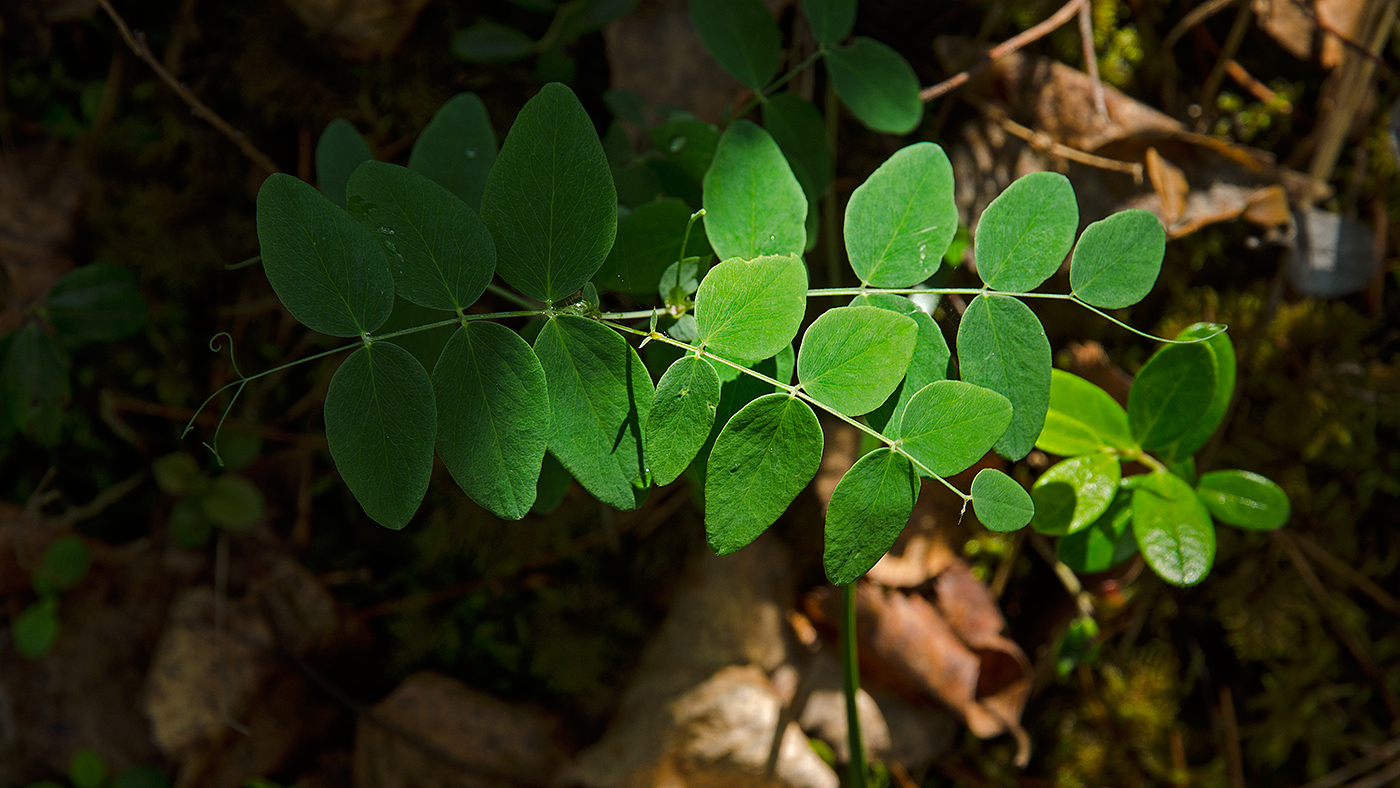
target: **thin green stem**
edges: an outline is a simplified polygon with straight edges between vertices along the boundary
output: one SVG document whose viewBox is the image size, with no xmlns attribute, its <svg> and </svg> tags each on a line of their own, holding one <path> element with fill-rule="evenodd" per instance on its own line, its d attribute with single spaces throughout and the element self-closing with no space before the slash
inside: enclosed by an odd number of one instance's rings
<svg viewBox="0 0 1400 788">
<path fill-rule="evenodd" d="M 237 270 L 254 265 L 261 262 L 263 256 L 258 255 L 237 263 L 224 265 L 226 270 Z"/>
<path fill-rule="evenodd" d="M 784 74 L 758 92 L 737 111 L 732 115 L 730 119 L 739 119 L 754 109 L 756 105 L 762 102 L 780 87 L 785 84 L 818 59 L 826 54 L 824 49 L 819 49 Z"/>
<path fill-rule="evenodd" d="M 866 762 L 858 712 L 859 674 L 856 620 L 857 616 L 856 593 L 856 583 L 852 582 L 841 587 L 842 607 L 841 647 L 843 670 L 843 681 L 848 729 L 850 787 L 855 788 L 866 788 Z"/>
</svg>

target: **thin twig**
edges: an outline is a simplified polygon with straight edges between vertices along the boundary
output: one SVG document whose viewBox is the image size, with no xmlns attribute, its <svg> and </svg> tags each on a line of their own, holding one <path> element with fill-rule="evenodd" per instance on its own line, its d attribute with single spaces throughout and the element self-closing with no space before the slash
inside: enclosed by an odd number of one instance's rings
<svg viewBox="0 0 1400 788">
<path fill-rule="evenodd" d="M 1066 160 L 1105 170 L 1124 173 L 1133 177 L 1135 184 L 1143 183 L 1144 165 L 1139 162 L 1129 162 L 1108 158 L 1085 152 L 1053 140 L 1048 133 L 1033 130 L 1010 119 L 1002 109 L 994 104 L 975 99 L 969 99 L 986 113 L 989 118 L 1009 133 L 1025 141 L 1035 149 Z"/>
<path fill-rule="evenodd" d="M 1400 616 L 1400 600 L 1386 591 L 1373 581 L 1336 556 L 1307 537 L 1299 535 L 1294 538 L 1299 546 L 1316 562 L 1354 586 L 1382 607 Z"/>
<path fill-rule="evenodd" d="M 1181 37 L 1187 32 L 1232 4 L 1238 0 L 1211 0 L 1193 9 L 1181 18 L 1162 41 L 1161 48 L 1169 51 Z"/>
<path fill-rule="evenodd" d="M 1368 753 L 1357 760 L 1306 784 L 1301 788 L 1335 788 L 1349 780 L 1372 770 L 1400 754 L 1400 738 L 1396 738 L 1372 748 Z"/>
<path fill-rule="evenodd" d="M 1220 709 L 1225 731 L 1225 739 L 1224 744 L 1228 776 L 1231 788 L 1247 788 L 1243 771 L 1243 764 L 1239 728 L 1232 693 L 1228 687 L 1222 686 L 1218 692 Z"/>
<path fill-rule="evenodd" d="M 1214 116 L 1213 109 L 1217 95 L 1224 77 L 1227 63 L 1232 60 L 1242 44 L 1254 15 L 1251 3 L 1242 3 L 1235 19 L 1223 45 L 1219 59 L 1208 76 L 1202 89 L 1199 103 L 1204 113 L 1202 118 Z"/>
<path fill-rule="evenodd" d="M 125 21 L 108 0 L 98 0 L 99 4 L 115 24 L 122 38 L 134 53 L 149 65 L 164 82 L 190 107 L 193 114 L 207 122 L 235 144 L 255 164 L 269 173 L 275 173 L 281 171 L 274 162 L 254 145 L 240 132 L 201 101 L 172 74 L 164 66 L 154 55 L 147 44 L 144 34 L 139 32 L 133 33 Z"/>
<path fill-rule="evenodd" d="M 1101 118 L 1108 119 L 1108 114 L 1103 85 L 1100 77 L 1094 43 L 1094 35 L 1091 4 L 1085 3 L 1080 6 L 1078 14 L 1079 29 L 1086 66 L 1086 70 L 1091 82 L 1091 89 L 1095 107 Z"/>
<path fill-rule="evenodd" d="M 963 85 L 973 76 L 979 73 L 993 63 L 1013 53 L 1027 45 L 1043 37 L 1073 19 L 1081 7 L 1087 4 L 1088 0 L 1070 0 L 1066 4 L 1045 20 L 998 45 L 987 52 L 984 57 L 972 66 L 935 85 L 923 89 L 920 93 L 921 100 L 927 102 L 937 98 Z"/>
</svg>

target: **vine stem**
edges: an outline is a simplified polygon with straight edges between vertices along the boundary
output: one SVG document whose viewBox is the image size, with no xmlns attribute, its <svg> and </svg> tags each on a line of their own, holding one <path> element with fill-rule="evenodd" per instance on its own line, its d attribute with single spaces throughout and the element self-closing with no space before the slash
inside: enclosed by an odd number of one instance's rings
<svg viewBox="0 0 1400 788">
<path fill-rule="evenodd" d="M 787 72 L 758 92 L 730 117 L 731 120 L 742 118 L 755 108 L 757 104 L 766 102 L 767 97 L 817 60 L 826 54 L 825 48 L 820 48 L 810 55 Z"/>
<path fill-rule="evenodd" d="M 854 788 L 865 788 L 867 768 L 858 712 L 859 674 L 856 620 L 857 616 L 856 593 L 856 582 L 851 582 L 841 587 L 843 620 L 841 630 L 841 646 L 843 670 L 843 681 L 848 729 L 850 785 Z"/>
</svg>

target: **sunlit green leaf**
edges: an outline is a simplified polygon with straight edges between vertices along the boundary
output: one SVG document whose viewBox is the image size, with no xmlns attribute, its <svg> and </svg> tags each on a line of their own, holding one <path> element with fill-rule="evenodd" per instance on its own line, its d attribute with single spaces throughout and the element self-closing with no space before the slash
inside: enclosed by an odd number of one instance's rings
<svg viewBox="0 0 1400 788">
<path fill-rule="evenodd" d="M 1057 173 L 1041 171 L 1028 174 L 1016 180 L 989 204 L 978 221 L 974 237 L 974 254 L 979 276 L 988 286 L 1005 291 L 1030 292 L 1055 273 L 1072 247 L 1078 224 L 1078 208 L 1074 192 L 1067 177 Z"/>
<path fill-rule="evenodd" d="M 814 35 L 819 43 L 828 46 L 840 43 L 850 34 L 855 22 L 857 0 L 803 0 L 802 7 Z"/>
<path fill-rule="evenodd" d="M 846 211 L 844 234 L 851 265 L 863 283 L 879 287 L 904 288 L 920 283 L 937 271 L 958 226 L 958 212 L 953 200 L 953 173 L 946 154 L 934 143 L 920 142 L 898 151 L 879 167 L 852 195 Z"/>
<path fill-rule="evenodd" d="M 450 45 L 453 55 L 464 61 L 474 63 L 502 63 L 517 60 L 536 51 L 536 44 L 529 36 L 513 28 L 490 22 L 482 22 L 453 33 Z"/>
<path fill-rule="evenodd" d="M 1220 426 L 1228 409 L 1236 383 L 1236 358 L 1233 345 L 1222 325 L 1210 323 L 1196 323 L 1178 334 L 1177 339 L 1194 339 L 1212 337 L 1201 344 L 1210 350 L 1214 361 L 1215 381 L 1210 403 L 1204 412 L 1187 431 L 1160 452 L 1169 459 L 1186 458 L 1200 450 Z"/>
<path fill-rule="evenodd" d="M 1001 471 L 984 467 L 975 477 L 970 489 L 972 507 L 979 521 L 990 530 L 998 532 L 1012 532 L 1024 527 L 1034 516 L 1034 507 L 1031 497 L 1021 485 Z"/>
<path fill-rule="evenodd" d="M 1141 368 L 1130 389 L 1127 412 L 1133 437 L 1143 448 L 1151 450 L 1167 446 L 1193 428 L 1210 407 L 1216 386 L 1215 353 L 1203 344 L 1167 345 L 1157 351 Z"/>
<path fill-rule="evenodd" d="M 755 90 L 761 89 L 776 75 L 781 55 L 781 36 L 776 22 L 761 0 L 690 0 L 690 17 L 706 48 L 720 65 L 742 83 Z"/>
<path fill-rule="evenodd" d="M 54 597 L 46 597 L 35 602 L 15 617 L 11 625 L 12 640 L 19 654 L 29 660 L 38 660 L 49 651 L 57 637 L 59 628 L 58 609 L 58 599 Z"/>
<path fill-rule="evenodd" d="M 1159 577 L 1179 587 L 1193 585 L 1205 577 L 1213 564 L 1216 544 L 1214 528 L 1207 510 L 1190 485 L 1175 475 L 1159 472 L 1137 477 L 1133 493 L 1133 529 L 1138 547 L 1149 565 Z"/>
<path fill-rule="evenodd" d="M 907 134 L 918 126 L 923 114 L 919 80 L 913 69 L 901 55 L 887 45 L 870 38 L 858 37 L 848 46 L 831 48 L 827 53 L 826 62 L 833 86 L 843 102 L 863 124 L 875 131 L 896 134 Z"/>
<path fill-rule="evenodd" d="M 1089 225 L 1081 235 L 1071 259 L 1070 280 L 1073 293 L 1086 302 L 1102 308 L 1122 308 L 1136 303 L 1149 293 L 1158 278 L 1165 249 L 1165 231 L 1160 220 L 1153 214 L 1144 210 L 1132 209 L 1119 212 Z"/>
<path fill-rule="evenodd" d="M 98 263 L 78 268 L 61 278 L 52 288 L 45 299 L 44 311 L 61 340 L 70 347 L 87 341 L 115 341 L 136 333 L 145 322 L 147 311 L 146 303 L 137 290 L 134 278 L 124 266 Z"/>
<path fill-rule="evenodd" d="M 333 375 L 323 409 L 330 454 L 348 487 L 371 518 L 388 528 L 403 528 L 415 514 L 426 492 L 432 468 L 433 449 L 437 431 L 433 385 L 420 363 L 405 350 L 390 343 L 381 342 L 354 351 Z"/>
<path fill-rule="evenodd" d="M 996 391 L 1009 399 L 1014 410 L 1011 425 L 995 446 L 998 453 L 1009 459 L 1019 459 L 1028 454 L 1043 426 L 1049 402 L 1051 359 L 1049 342 L 1036 315 L 1017 298 L 983 293 L 976 297 L 967 307 L 958 331 L 957 348 L 962 378 L 968 382 Z"/>
<path fill-rule="evenodd" d="M 647 450 L 654 484 L 664 485 L 674 481 L 690 464 L 712 430 L 721 394 L 721 384 L 713 366 L 704 359 L 694 356 L 686 356 L 673 363 L 658 383 L 655 400 L 646 425 Z"/>
<path fill-rule="evenodd" d="M 1118 458 L 1106 453 L 1096 453 L 1064 460 L 1046 470 L 1033 485 L 1032 496 L 1036 511 L 1032 526 L 1042 533 L 1057 535 L 1072 534 L 1090 526 L 1105 512 L 1118 493 L 1121 469 Z"/>
<path fill-rule="evenodd" d="M 474 93 L 460 93 L 444 104 L 424 129 L 413 146 L 409 160 L 409 168 L 426 176 L 464 201 L 475 211 L 479 211 L 482 193 L 489 173 L 497 155 L 497 143 L 494 131 L 483 102 Z"/>
<path fill-rule="evenodd" d="M 1238 470 L 1225 470 L 1205 474 L 1197 482 L 1196 491 L 1200 499 L 1215 518 L 1227 524 L 1254 530 L 1274 530 L 1287 523 L 1291 510 L 1289 499 L 1281 487 L 1266 477 L 1250 472 Z"/>
<path fill-rule="evenodd" d="M 481 217 L 497 243 L 497 271 L 505 281 L 530 296 L 547 301 L 561 300 L 578 290 L 600 268 L 614 242 L 617 223 L 617 198 L 607 161 L 592 122 L 572 90 L 562 84 L 549 83 L 522 108 L 489 175 L 482 198 Z"/>
<path fill-rule="evenodd" d="M 814 412 L 802 401 L 780 392 L 755 399 L 738 412 L 721 430 L 709 458 L 705 482 L 705 519 L 708 544 L 717 555 L 729 555 L 750 543 L 775 521 L 815 475 L 822 454 L 822 433 Z"/>
<path fill-rule="evenodd" d="M 767 132 L 750 122 L 741 120 L 734 123 L 722 135 L 711 166 L 704 178 L 704 203 L 707 235 L 711 246 L 721 259 L 738 258 L 749 260 L 765 255 L 801 255 L 805 248 L 807 200 L 783 153 Z"/>
<path fill-rule="evenodd" d="M 771 357 L 790 344 L 799 329 L 806 310 L 807 271 L 802 259 L 792 256 L 764 256 L 752 260 L 728 259 L 711 269 L 701 283 L 695 297 L 695 313 L 700 344 L 719 354 L 736 359 L 762 359 Z"/>
<path fill-rule="evenodd" d="M 859 415 L 875 409 L 889 396 L 904 377 L 912 357 L 918 328 L 913 319 L 889 310 L 866 306 L 829 309 L 809 326 L 804 335 L 797 361 L 797 373 L 804 390 L 816 400 L 846 415 Z"/>
<path fill-rule="evenodd" d="M 656 292 L 663 274 L 669 266 L 677 264 L 680 258 L 682 242 L 685 238 L 685 254 L 689 257 L 709 256 L 709 248 L 705 238 L 703 220 L 696 220 L 687 239 L 686 230 L 691 214 L 689 207 L 679 199 L 662 199 L 642 205 L 619 221 L 616 242 L 601 268 L 594 274 L 593 281 L 599 288 L 644 295 Z"/>
<path fill-rule="evenodd" d="M 884 430 L 887 424 L 898 425 L 910 399 L 925 386 L 935 381 L 947 379 L 951 353 L 940 328 L 930 315 L 906 297 L 881 293 L 873 293 L 852 298 L 851 306 L 872 306 L 897 312 L 913 319 L 917 326 L 915 345 L 908 371 L 904 380 L 883 406 L 865 415 L 867 422 L 877 430 Z"/>
<path fill-rule="evenodd" d="M 17 428 L 46 445 L 56 444 L 60 437 L 64 410 L 70 398 L 69 362 L 58 345 L 36 324 L 30 323 L 8 336 L 8 351 L 0 369 L 0 402 L 6 403 L 10 422 Z"/>
<path fill-rule="evenodd" d="M 916 460 L 940 476 L 951 476 L 970 467 L 984 456 L 1004 433 L 1012 420 L 1012 407 L 1007 398 L 993 391 L 961 381 L 940 380 L 930 383 L 913 395 L 894 433 L 902 447 Z"/>
<path fill-rule="evenodd" d="M 1088 573 L 1102 572 L 1119 564 L 1136 554 L 1138 550 L 1132 530 L 1132 495 L 1130 491 L 1120 489 L 1108 508 L 1088 527 L 1060 538 L 1056 545 L 1057 558 L 1077 572 Z"/>
<path fill-rule="evenodd" d="M 871 568 L 893 544 L 909 519 L 919 491 L 919 482 L 908 459 L 883 446 L 860 458 L 843 477 L 832 492 L 826 515 L 824 565 L 827 576 L 833 584 L 842 585 L 852 582 Z"/>
<path fill-rule="evenodd" d="M 327 125 L 318 140 L 314 156 L 317 181 L 321 191 L 331 202 L 343 209 L 346 205 L 346 186 L 353 171 L 364 161 L 373 159 L 372 153 L 356 128 L 347 120 L 337 117 Z"/>
<path fill-rule="evenodd" d="M 1131 449 L 1136 445 L 1131 435 L 1126 412 L 1107 392 L 1086 380 L 1063 370 L 1055 369 L 1051 371 L 1048 410 L 1043 428 L 1035 444 L 1037 448 L 1050 453 L 1068 457 L 1095 452 L 1104 447 Z"/>
</svg>

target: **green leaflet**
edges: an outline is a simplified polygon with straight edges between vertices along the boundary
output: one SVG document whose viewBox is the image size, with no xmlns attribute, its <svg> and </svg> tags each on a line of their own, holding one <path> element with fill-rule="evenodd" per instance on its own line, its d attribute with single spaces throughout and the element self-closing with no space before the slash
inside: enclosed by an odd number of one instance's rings
<svg viewBox="0 0 1400 788">
<path fill-rule="evenodd" d="M 545 374 L 551 406 L 550 452 L 595 498 L 617 509 L 634 509 L 643 501 L 649 484 L 642 426 L 648 419 L 655 395 L 650 378 L 635 350 L 621 336 L 597 322 L 574 316 L 558 316 L 547 320 L 534 345 Z"/>
<path fill-rule="evenodd" d="M 711 246 L 721 259 L 738 258 L 749 260 L 765 255 L 801 255 L 805 249 L 807 202 L 802 189 L 778 146 L 766 131 L 749 122 L 741 120 L 731 125 L 721 137 L 711 165 L 704 177 L 703 192 L 707 235 Z"/>
<path fill-rule="evenodd" d="M 1077 572 L 1086 573 L 1102 572 L 1128 559 L 1139 551 L 1132 530 L 1132 492 L 1120 489 L 1104 513 L 1088 527 L 1060 538 L 1055 546 L 1058 559 Z"/>
<path fill-rule="evenodd" d="M 44 302 L 44 312 L 62 341 L 70 347 L 87 341 L 116 341 L 137 332 L 145 322 L 147 311 L 146 303 L 137 291 L 134 278 L 125 267 L 113 264 L 96 263 L 78 268 L 63 276 L 51 289 Z"/>
<path fill-rule="evenodd" d="M 708 271 L 696 292 L 694 312 L 698 328 L 697 340 L 701 346 L 732 359 L 762 359 L 771 357 L 789 345 L 799 330 L 806 308 L 807 273 L 805 265 L 798 256 L 761 256 L 754 260 L 728 259 Z"/>
<path fill-rule="evenodd" d="M 260 490 L 247 478 L 234 474 L 226 474 L 213 480 L 200 496 L 201 511 L 209 521 L 230 530 L 245 530 L 264 517 L 264 499 Z"/>
<path fill-rule="evenodd" d="M 68 361 L 60 347 L 37 324 L 29 323 L 6 338 L 8 349 L 1 369 L 0 382 L 4 387 L 0 392 L 0 401 L 7 405 L 9 420 L 16 428 L 49 447 L 58 443 L 62 426 L 63 412 L 71 395 Z"/>
<path fill-rule="evenodd" d="M 982 458 L 1005 432 L 1012 419 L 1012 404 L 1002 394 L 961 381 L 940 380 L 930 383 L 913 395 L 894 434 L 900 446 L 916 460 L 936 474 L 947 477 L 965 470 Z"/>
<path fill-rule="evenodd" d="M 1034 172 L 1019 178 L 989 204 L 979 220 L 974 237 L 974 253 L 978 274 L 987 285 L 999 290 L 1029 292 L 1038 286 L 1057 270 L 1072 246 L 1078 225 L 1078 208 L 1073 190 L 1066 176 L 1050 172 Z"/>
<path fill-rule="evenodd" d="M 923 387 L 935 381 L 947 379 L 951 354 L 941 330 L 935 320 L 906 297 L 881 293 L 853 297 L 850 306 L 872 306 L 897 312 L 915 320 L 918 328 L 912 358 L 904 380 L 885 404 L 866 415 L 867 422 L 876 429 L 883 431 L 888 423 L 898 425 L 910 399 Z"/>
<path fill-rule="evenodd" d="M 1048 408 L 1051 370 L 1051 352 L 1044 330 L 1035 314 L 1017 298 L 984 293 L 976 297 L 967 307 L 958 331 L 957 348 L 962 377 L 966 381 L 996 391 L 1009 399 L 1014 410 L 1011 425 L 995 446 L 998 453 L 1009 459 L 1019 459 L 1028 454 L 1043 426 Z"/>
<path fill-rule="evenodd" d="M 645 426 L 647 452 L 654 484 L 664 485 L 674 481 L 690 464 L 706 441 L 713 427 L 721 393 L 721 383 L 711 362 L 696 356 L 685 356 L 671 365 L 658 383 L 654 402 Z"/>
<path fill-rule="evenodd" d="M 279 298 L 294 317 L 309 328 L 333 336 L 352 337 L 376 330 L 392 312 L 395 286 L 384 249 L 367 229 L 306 183 L 278 172 L 266 178 L 257 196 L 257 230 L 265 273 Z"/>
<path fill-rule="evenodd" d="M 490 22 L 483 22 L 455 32 L 450 43 L 450 48 L 454 56 L 466 62 L 479 63 L 505 63 L 522 58 L 536 51 L 536 43 L 522 32 L 510 27 Z"/>
<path fill-rule="evenodd" d="M 1102 516 L 1118 493 L 1121 471 L 1118 459 L 1109 453 L 1096 453 L 1064 460 L 1046 470 L 1033 485 L 1032 496 L 1036 511 L 1031 525 L 1039 532 L 1054 535 L 1073 534 L 1090 526 Z"/>
<path fill-rule="evenodd" d="M 729 365 L 707 358 L 716 371 L 721 382 L 721 391 L 713 426 L 690 467 L 703 486 L 710 454 L 721 430 L 739 410 L 757 398 L 778 391 L 775 387 L 755 377 L 740 373 Z M 795 363 L 795 355 L 790 344 L 775 357 L 747 365 L 754 371 L 785 383 L 791 381 Z"/>
<path fill-rule="evenodd" d="M 1205 577 L 1213 564 L 1216 542 L 1214 529 L 1208 512 L 1192 488 L 1184 481 L 1172 474 L 1158 472 L 1137 477 L 1132 500 L 1133 529 L 1138 547 L 1152 570 L 1169 583 L 1180 586 L 1193 585 Z"/>
<path fill-rule="evenodd" d="M 781 392 L 760 397 L 744 407 L 723 427 L 710 454 L 705 482 L 705 520 L 708 545 L 718 555 L 728 555 L 748 545 L 775 521 L 816 473 L 822 454 L 822 433 L 814 412 L 802 401 Z"/>
<path fill-rule="evenodd" d="M 997 532 L 1012 532 L 1025 526 L 1033 518 L 1034 508 L 1032 500 L 1021 485 L 1002 472 L 991 468 L 983 468 L 975 477 L 970 489 L 971 501 L 975 513 L 979 521 L 990 530 Z"/>
<path fill-rule="evenodd" d="M 1132 209 L 1119 212 L 1089 225 L 1084 231 L 1075 247 L 1070 266 L 1070 281 L 1073 294 L 1088 303 L 1103 308 L 1122 308 L 1137 303 L 1150 292 L 1159 274 L 1165 250 L 1165 230 L 1156 216 L 1146 210 Z"/>
<path fill-rule="evenodd" d="M 392 164 L 370 161 L 355 169 L 346 188 L 349 213 L 365 225 L 385 249 L 395 281 L 397 294 L 417 305 L 440 310 L 464 310 L 476 302 L 492 278 L 495 267 L 495 245 L 485 225 L 466 203 L 428 178 L 409 169 Z"/>
<path fill-rule="evenodd" d="M 814 35 L 819 43 L 829 46 L 838 44 L 850 34 L 854 24 L 857 4 L 856 0 L 803 0 L 802 7 Z"/>
<path fill-rule="evenodd" d="M 909 519 L 919 491 L 919 481 L 908 459 L 885 446 L 860 458 L 842 478 L 832 493 L 826 515 L 824 565 L 827 576 L 834 585 L 842 585 L 852 582 L 870 569 L 893 544 Z"/>
<path fill-rule="evenodd" d="M 561 84 L 549 83 L 521 109 L 490 172 L 481 200 L 481 217 L 496 241 L 497 271 L 505 281 L 527 295 L 549 302 L 563 299 L 581 288 L 602 264 L 612 246 L 617 226 L 617 196 L 605 155 L 591 121 L 573 91 Z"/>
<path fill-rule="evenodd" d="M 1216 384 L 1215 352 L 1203 344 L 1167 345 L 1158 350 L 1141 368 L 1130 389 L 1127 413 L 1133 437 L 1144 449 L 1153 450 L 1167 446 L 1193 428 L 1210 407 Z"/>
<path fill-rule="evenodd" d="M 1051 373 L 1048 410 L 1044 426 L 1034 446 L 1049 453 L 1066 457 L 1092 453 L 1104 447 L 1132 450 L 1136 445 L 1130 431 L 1126 412 L 1107 392 L 1086 380 L 1063 370 L 1053 369 Z"/>
<path fill-rule="evenodd" d="M 827 144 L 824 120 L 815 106 L 793 93 L 785 92 L 772 96 L 763 106 L 764 125 L 786 157 L 793 173 L 801 186 L 807 202 L 806 231 L 807 235 L 805 248 L 809 250 L 814 247 L 819 223 L 820 201 L 831 181 L 833 165 L 830 150 Z"/>
<path fill-rule="evenodd" d="M 55 596 L 38 600 L 20 613 L 14 620 L 11 627 L 12 640 L 18 653 L 27 659 L 37 660 L 49 651 L 57 637 L 59 628 L 58 609 L 58 600 Z"/>
<path fill-rule="evenodd" d="M 811 397 L 843 414 L 854 416 L 874 410 L 893 392 L 907 372 L 914 348 L 918 328 L 913 319 L 891 311 L 868 306 L 837 307 L 824 313 L 810 325 L 804 335 L 797 361 L 797 374 L 803 388 Z"/>
<path fill-rule="evenodd" d="M 488 321 L 468 321 L 452 335 L 433 370 L 432 381 L 437 407 L 437 450 L 453 479 L 475 501 L 504 519 L 521 519 L 533 506 L 550 427 L 550 401 L 543 367 L 530 346 L 512 330 Z"/>
<path fill-rule="evenodd" d="M 598 288 L 621 291 L 639 295 L 647 295 L 657 291 L 662 276 L 668 267 L 679 262 L 683 237 L 687 256 L 707 256 L 709 251 L 704 234 L 703 219 L 697 220 L 686 239 L 686 230 L 691 214 L 689 207 L 680 199 L 659 199 L 640 206 L 619 221 L 616 241 L 603 265 L 592 278 Z"/>
<path fill-rule="evenodd" d="M 428 177 L 463 200 L 475 211 L 479 211 L 486 180 L 497 155 L 496 136 L 482 101 L 474 93 L 460 93 L 444 104 L 424 129 L 415 143 L 409 158 L 409 168 Z"/>
<path fill-rule="evenodd" d="M 937 271 L 958 227 L 958 214 L 953 198 L 953 173 L 946 154 L 936 144 L 921 142 L 901 149 L 880 166 L 851 196 L 845 216 L 844 234 L 851 265 L 863 283 L 878 287 L 905 288 L 926 280 Z"/>
<path fill-rule="evenodd" d="M 781 36 L 776 22 L 760 0 L 690 0 L 690 17 L 706 48 L 720 65 L 742 83 L 757 91 L 776 75 L 781 55 Z"/>
<path fill-rule="evenodd" d="M 826 56 L 827 67 L 835 90 L 845 104 L 863 124 L 875 131 L 896 134 L 907 134 L 919 126 L 923 113 L 923 103 L 919 96 L 920 88 L 918 77 L 905 59 L 889 46 L 870 38 L 856 37 L 850 46 L 830 48 Z"/>
<path fill-rule="evenodd" d="M 342 208 L 346 207 L 346 185 L 353 171 L 364 161 L 374 159 L 361 135 L 349 121 L 337 117 L 329 123 L 323 131 L 318 141 L 315 152 L 315 166 L 318 184 L 322 193 L 337 206 Z"/>
<path fill-rule="evenodd" d="M 546 452 L 544 456 L 540 476 L 536 486 L 536 498 L 530 512 L 540 515 L 546 515 L 557 509 L 562 503 L 573 479 L 568 472 L 551 453 Z"/>
<path fill-rule="evenodd" d="M 1224 523 L 1252 530 L 1274 530 L 1287 523 L 1291 511 L 1289 499 L 1281 487 L 1267 478 L 1251 472 L 1236 470 L 1210 472 L 1202 476 L 1196 486 L 1197 495 L 1214 517 Z"/>
<path fill-rule="evenodd" d="M 1195 339 L 1212 336 L 1202 344 L 1212 352 L 1216 377 L 1210 403 L 1204 412 L 1186 432 L 1162 450 L 1162 454 L 1171 458 L 1188 457 L 1201 449 L 1220 425 L 1224 418 L 1234 391 L 1236 379 L 1236 358 L 1234 348 L 1222 325 L 1209 323 L 1196 323 L 1179 333 L 1177 339 Z"/>
<path fill-rule="evenodd" d="M 404 348 L 382 342 L 358 349 L 347 358 L 333 376 L 325 399 L 324 414 L 327 440 L 332 457 L 345 482 L 370 517 L 388 528 L 401 529 L 413 517 L 425 494 L 431 475 L 437 416 L 432 383 L 421 365 Z"/>
</svg>

